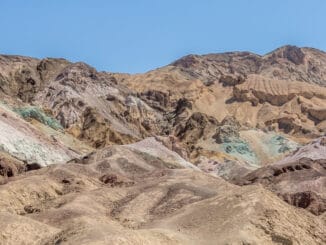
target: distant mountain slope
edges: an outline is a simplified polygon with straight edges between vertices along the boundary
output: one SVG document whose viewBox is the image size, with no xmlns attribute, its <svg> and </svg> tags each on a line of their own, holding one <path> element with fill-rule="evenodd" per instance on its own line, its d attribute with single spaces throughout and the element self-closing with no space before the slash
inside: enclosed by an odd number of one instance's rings
<svg viewBox="0 0 326 245">
<path fill-rule="evenodd" d="M 324 135 L 326 131 L 325 113 L 326 103 L 326 53 L 315 49 L 290 46 L 284 46 L 266 55 L 261 56 L 246 52 L 233 52 L 220 54 L 198 55 L 190 55 L 182 58 L 165 67 L 154 70 L 147 73 L 129 76 L 128 75 L 112 74 L 119 82 L 140 93 L 141 98 L 149 104 L 159 108 L 167 114 L 172 116 L 168 118 L 173 127 L 168 132 L 178 136 L 185 144 L 191 156 L 205 156 L 210 158 L 215 155 L 216 160 L 222 161 L 217 152 L 221 152 L 221 145 L 217 145 L 213 137 L 218 129 L 225 118 L 231 116 L 238 122 L 239 126 L 236 130 L 240 132 L 253 129 L 258 129 L 268 134 L 274 133 L 286 138 L 286 142 L 296 141 L 298 143 L 304 143 L 316 137 Z M 237 138 L 228 148 L 228 152 L 223 151 L 228 155 L 236 156 L 238 160 L 257 162 L 265 164 L 274 161 L 277 154 L 262 154 L 256 149 L 257 143 L 251 142 L 252 144 L 239 146 L 239 142 L 250 143 L 247 139 L 241 139 Z M 267 138 L 258 132 L 258 141 L 266 141 L 259 137 Z M 281 149 L 293 149 L 288 146 Z M 173 114 L 169 114 L 172 110 Z"/>
<path fill-rule="evenodd" d="M 294 142 L 301 143 L 322 135 L 326 132 L 326 88 L 324 88 L 326 73 L 326 53 L 314 49 L 284 46 L 268 54 L 261 56 L 246 52 L 233 52 L 221 54 L 197 55 L 186 56 L 165 67 L 154 70 L 144 74 L 133 75 L 98 72 L 93 68 L 83 63 L 71 63 L 63 59 L 46 59 L 42 60 L 18 56 L 0 56 L 0 88 L 5 100 L 15 108 L 32 105 L 38 107 L 60 122 L 65 131 L 97 148 L 110 144 L 132 143 L 149 136 L 162 135 L 174 135 L 186 149 L 191 161 L 206 164 L 205 158 L 223 162 L 234 159 L 245 164 L 266 164 L 282 157 L 285 152 L 293 150 Z M 263 143 L 274 134 L 284 137 L 289 144 L 277 153 L 256 148 L 259 144 L 245 136 L 253 129 L 258 129 L 257 142 Z M 216 142 L 220 128 L 229 127 L 221 122 L 230 115 L 239 123 L 237 139 L 233 138 L 233 142 Z"/>
<path fill-rule="evenodd" d="M 284 46 L 262 56 L 247 52 L 232 52 L 219 54 L 197 55 L 190 55 L 182 58 L 172 63 L 171 65 L 179 68 L 194 77 L 206 78 L 208 83 L 215 80 L 219 80 L 226 74 L 231 74 L 235 76 L 246 76 L 250 74 L 257 74 L 274 79 L 294 81 L 300 81 L 310 83 L 314 83 L 319 85 L 326 86 L 326 73 L 325 69 L 326 61 L 326 53 L 317 49 L 307 48 L 299 48 L 295 46 Z"/>
</svg>

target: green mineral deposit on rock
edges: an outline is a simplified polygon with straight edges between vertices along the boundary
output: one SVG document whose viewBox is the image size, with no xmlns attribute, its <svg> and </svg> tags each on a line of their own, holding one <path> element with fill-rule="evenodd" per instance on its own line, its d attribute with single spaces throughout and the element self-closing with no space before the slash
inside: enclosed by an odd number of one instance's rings
<svg viewBox="0 0 326 245">
<path fill-rule="evenodd" d="M 236 157 L 242 159 L 246 161 L 250 164 L 255 165 L 259 162 L 256 155 L 252 150 L 248 143 L 240 138 L 230 137 L 226 142 L 221 144 L 222 149 L 227 153 Z"/>
<path fill-rule="evenodd" d="M 271 152 L 278 153 L 280 154 L 288 152 L 292 150 L 295 150 L 298 146 L 296 143 L 292 142 L 283 136 L 279 135 L 274 135 L 267 143 L 267 144 Z"/>
<path fill-rule="evenodd" d="M 63 128 L 59 122 L 55 119 L 46 115 L 40 108 L 36 107 L 25 107 L 21 108 L 15 108 L 14 111 L 19 114 L 19 115 L 25 119 L 31 118 L 36 120 L 56 130 L 62 130 Z"/>
</svg>

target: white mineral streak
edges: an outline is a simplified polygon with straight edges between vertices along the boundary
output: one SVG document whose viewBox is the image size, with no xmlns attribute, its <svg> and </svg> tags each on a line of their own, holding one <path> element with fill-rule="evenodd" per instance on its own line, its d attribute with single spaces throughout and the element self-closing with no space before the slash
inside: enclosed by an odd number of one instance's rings
<svg viewBox="0 0 326 245">
<path fill-rule="evenodd" d="M 35 162 L 43 166 L 55 163 L 64 163 L 72 158 L 64 150 L 59 147 L 57 147 L 44 139 L 41 139 L 40 135 L 37 136 L 29 134 L 29 130 L 27 130 L 26 126 L 22 121 L 22 126 L 24 126 L 20 129 L 11 125 L 10 121 L 0 120 L 0 150 L 4 151 L 17 158 L 21 160 L 25 160 L 29 163 Z M 20 121 L 17 117 L 16 120 Z"/>
<path fill-rule="evenodd" d="M 143 140 L 133 144 L 126 145 L 126 147 L 140 151 L 159 158 L 167 162 L 176 163 L 183 167 L 188 168 L 199 170 L 197 167 L 185 160 L 175 152 L 170 150 L 163 145 L 163 144 L 159 142 L 153 137 L 150 137 Z"/>
</svg>

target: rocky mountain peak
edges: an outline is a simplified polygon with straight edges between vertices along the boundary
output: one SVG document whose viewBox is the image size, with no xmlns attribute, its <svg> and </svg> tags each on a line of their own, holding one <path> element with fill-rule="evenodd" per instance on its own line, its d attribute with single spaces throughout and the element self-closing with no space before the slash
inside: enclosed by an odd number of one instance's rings
<svg viewBox="0 0 326 245">
<path fill-rule="evenodd" d="M 291 62 L 296 65 L 299 65 L 304 63 L 305 54 L 304 53 L 301 48 L 297 47 L 298 46 L 287 45 L 277 49 L 266 55 L 267 56 L 274 61 L 271 62 L 276 62 L 277 59 L 285 59 Z"/>
</svg>

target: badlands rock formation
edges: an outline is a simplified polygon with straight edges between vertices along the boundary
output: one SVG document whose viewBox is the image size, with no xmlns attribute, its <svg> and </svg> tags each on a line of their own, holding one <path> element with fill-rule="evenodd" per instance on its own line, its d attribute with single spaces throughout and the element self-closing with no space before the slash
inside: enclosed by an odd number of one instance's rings
<svg viewBox="0 0 326 245">
<path fill-rule="evenodd" d="M 186 56 L 162 68 L 136 75 L 100 72 L 82 62 L 72 63 L 63 59 L 39 59 L 17 56 L 0 55 L 0 225 L 0 244 L 326 244 L 326 139 L 326 53 L 315 49 L 285 46 L 262 56 L 246 52 Z"/>
<path fill-rule="evenodd" d="M 255 183 L 260 183 L 283 198 L 287 202 L 298 207 L 305 208 L 317 215 L 321 214 L 326 211 L 326 137 L 322 137 L 299 149 L 297 151 L 278 162 L 272 164 L 258 169 L 235 181 L 237 184 L 244 185 Z"/>
</svg>

